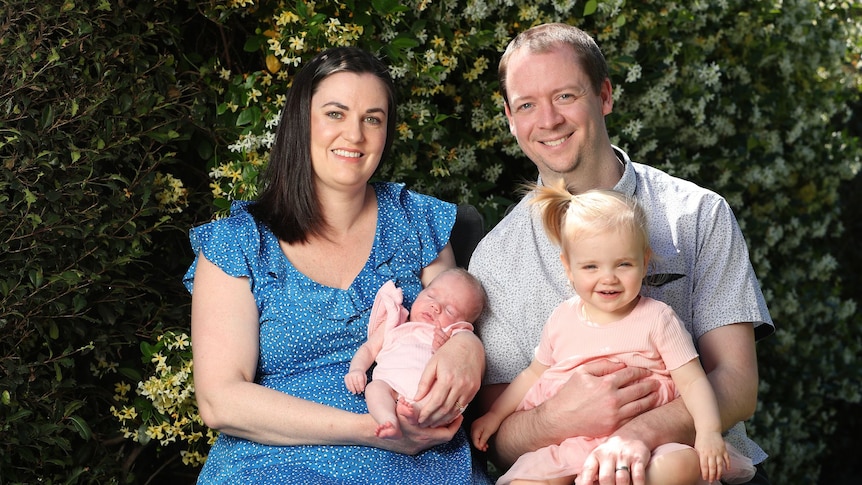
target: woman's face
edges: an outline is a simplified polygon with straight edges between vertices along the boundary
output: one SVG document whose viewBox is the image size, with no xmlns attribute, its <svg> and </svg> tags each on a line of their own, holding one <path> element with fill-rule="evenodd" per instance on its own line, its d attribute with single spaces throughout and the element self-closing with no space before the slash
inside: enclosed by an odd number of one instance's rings
<svg viewBox="0 0 862 485">
<path fill-rule="evenodd" d="M 366 184 L 378 166 L 385 145 L 387 133 L 388 101 L 386 88 L 383 82 L 373 74 L 364 73 L 338 72 L 321 81 L 311 100 L 311 159 L 315 180 L 318 185 L 343 189 Z"/>
</svg>

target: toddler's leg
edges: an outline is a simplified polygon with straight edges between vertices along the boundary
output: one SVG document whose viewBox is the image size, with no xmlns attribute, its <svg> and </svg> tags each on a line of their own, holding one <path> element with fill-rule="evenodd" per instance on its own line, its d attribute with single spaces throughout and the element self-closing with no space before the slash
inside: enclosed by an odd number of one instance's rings
<svg viewBox="0 0 862 485">
<path fill-rule="evenodd" d="M 369 412 L 378 424 L 376 431 L 377 436 L 384 439 L 400 439 L 402 435 L 395 412 L 396 403 L 395 394 L 389 385 L 382 381 L 372 381 L 366 386 L 365 393 L 366 401 Z"/>
<path fill-rule="evenodd" d="M 694 448 L 674 443 L 657 447 L 653 452 L 652 457 L 646 471 L 646 485 L 696 485 L 701 478 L 699 457 Z"/>
</svg>

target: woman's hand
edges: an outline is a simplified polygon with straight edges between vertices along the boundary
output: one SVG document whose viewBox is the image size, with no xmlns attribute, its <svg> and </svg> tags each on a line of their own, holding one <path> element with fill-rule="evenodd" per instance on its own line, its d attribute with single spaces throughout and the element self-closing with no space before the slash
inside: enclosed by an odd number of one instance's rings
<svg viewBox="0 0 862 485">
<path fill-rule="evenodd" d="M 409 418 L 398 415 L 399 424 L 403 437 L 397 440 L 381 439 L 374 445 L 379 448 L 408 455 L 415 455 L 433 447 L 451 441 L 461 425 L 463 418 L 458 416 L 452 422 L 440 427 L 423 427 L 416 424 Z"/>
<path fill-rule="evenodd" d="M 460 332 L 455 335 L 435 353 L 425 370 L 420 380 L 414 409 L 418 410 L 417 420 L 419 425 L 426 428 L 433 428 L 449 425 L 460 418 L 467 406 L 473 399 L 480 386 L 485 364 L 485 355 L 480 340 L 471 332 Z"/>
</svg>

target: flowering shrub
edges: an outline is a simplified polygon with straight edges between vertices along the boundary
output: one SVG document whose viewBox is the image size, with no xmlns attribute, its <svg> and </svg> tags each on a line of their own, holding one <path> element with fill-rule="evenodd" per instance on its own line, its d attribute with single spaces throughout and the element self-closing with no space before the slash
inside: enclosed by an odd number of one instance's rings
<svg viewBox="0 0 862 485">
<path fill-rule="evenodd" d="M 130 394 L 132 386 L 127 380 L 115 383 L 114 396 L 115 405 L 111 407 L 111 413 L 119 421 L 124 437 L 144 445 L 154 439 L 164 446 L 181 441 L 185 448 L 180 452 L 184 464 L 194 466 L 202 465 L 206 458 L 206 447 L 201 446 L 204 441 L 208 445 L 214 443 L 217 433 L 204 425 L 198 413 L 194 393 L 194 383 L 192 377 L 192 358 L 191 345 L 187 333 L 168 331 L 158 334 L 154 343 L 141 342 L 142 359 L 146 373 L 145 378 L 136 382 L 135 397 Z"/>
<path fill-rule="evenodd" d="M 139 337 L 151 332 L 157 321 L 186 321 L 188 296 L 175 273 L 188 264 L 186 232 L 194 220 L 186 205 L 201 207 L 201 196 L 185 188 L 199 186 L 187 164 L 201 161 L 199 142 L 214 115 L 213 103 L 194 56 L 184 50 L 194 44 L 184 41 L 184 28 L 201 37 L 200 23 L 189 22 L 188 2 L 161 0 L 142 2 L 3 0 L 0 10 L 0 56 L 6 68 L 0 71 L 0 354 L 0 483 L 129 483 L 155 470 L 163 470 L 161 462 L 147 469 L 155 452 L 123 439 L 109 410 L 114 380 L 139 348 Z"/>
<path fill-rule="evenodd" d="M 627 2 L 623 0 L 562 0 L 527 2 L 392 0 L 261 2 L 238 0 L 218 11 L 220 22 L 240 21 L 254 28 L 243 47 L 260 61 L 251 72 L 234 72 L 218 65 L 223 101 L 218 110 L 222 126 L 235 134 L 211 165 L 212 189 L 219 209 L 227 209 L 229 199 L 255 197 L 257 176 L 267 158 L 283 97 L 297 68 L 322 48 L 344 44 L 360 45 L 383 56 L 400 88 L 398 137 L 389 160 L 377 171 L 380 178 L 407 182 L 413 189 L 479 207 L 491 225 L 501 217 L 518 182 L 535 177 L 535 168 L 525 160 L 507 130 L 495 70 L 502 49 L 514 34 L 538 22 L 561 21 L 578 25 L 596 36 L 610 64 L 616 110 L 606 119 L 613 141 L 639 160 L 723 193 L 734 208 L 751 247 L 751 256 L 779 330 L 760 344 L 761 402 L 749 430 L 772 456 L 768 463 L 776 484 L 817 480 L 826 437 L 835 432 L 834 409 L 824 401 L 858 403 L 861 376 L 852 359 L 860 350 L 860 340 L 835 334 L 851 335 L 856 302 L 838 297 L 837 264 L 828 247 L 843 231 L 839 220 L 838 185 L 858 174 L 861 162 L 858 141 L 841 130 L 849 115 L 848 102 L 862 87 L 860 72 L 860 6 L 848 1 L 689 0 L 670 2 Z"/>
</svg>

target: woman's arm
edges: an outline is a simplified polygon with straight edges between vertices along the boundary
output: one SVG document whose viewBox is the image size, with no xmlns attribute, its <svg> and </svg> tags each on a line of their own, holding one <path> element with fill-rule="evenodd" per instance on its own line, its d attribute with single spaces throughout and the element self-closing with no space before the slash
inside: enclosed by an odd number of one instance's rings
<svg viewBox="0 0 862 485">
<path fill-rule="evenodd" d="M 400 423 L 405 434 L 403 440 L 383 440 L 374 435 L 376 424 L 370 415 L 360 415 L 301 399 L 254 383 L 259 350 L 258 311 L 247 280 L 230 276 L 209 261 L 201 253 L 197 265 L 192 302 L 192 335 L 196 392 L 201 417 L 208 426 L 228 434 L 271 445 L 296 445 L 317 444 L 373 446 L 403 453 L 412 454 L 450 440 L 457 430 L 456 423 L 447 428 L 421 429 L 406 422 Z"/>
<path fill-rule="evenodd" d="M 437 258 L 421 270 L 420 277 L 423 287 L 427 287 L 436 276 L 441 272 L 447 269 L 454 268 L 456 264 L 454 253 L 451 246 L 451 243 L 447 243 L 439 253 Z"/>
</svg>

